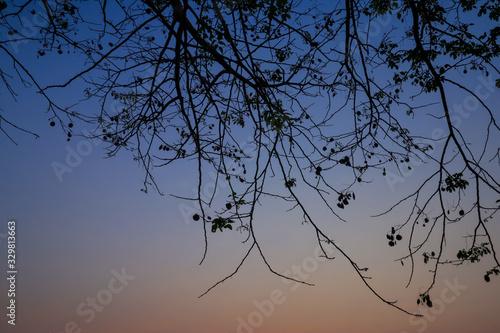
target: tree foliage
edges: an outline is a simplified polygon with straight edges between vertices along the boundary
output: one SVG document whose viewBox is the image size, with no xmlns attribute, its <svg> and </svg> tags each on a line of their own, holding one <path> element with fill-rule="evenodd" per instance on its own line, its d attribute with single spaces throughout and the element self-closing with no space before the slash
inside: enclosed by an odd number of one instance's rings
<svg viewBox="0 0 500 333">
<path fill-rule="evenodd" d="M 0 51 L 9 61 L 1 63 L 0 73 L 5 87 L 15 96 L 14 80 L 34 86 L 47 102 L 50 123 L 61 127 L 71 137 L 73 122 L 88 122 L 96 127 L 90 136 L 108 143 L 109 156 L 128 149 L 146 170 L 143 191 L 163 188 L 154 177 L 154 167 L 166 167 L 182 159 L 198 165 L 197 212 L 192 218 L 205 222 L 205 257 L 208 247 L 208 224 L 212 233 L 234 228 L 246 233 L 250 251 L 257 251 L 271 271 L 277 274 L 265 254 L 254 231 L 255 213 L 264 197 L 280 198 L 292 205 L 315 234 L 326 258 L 325 246 L 332 246 L 350 262 L 356 274 L 383 302 L 407 312 L 372 289 L 364 270 L 320 226 L 319 219 L 342 219 L 342 213 L 355 198 L 355 187 L 375 177 L 404 174 L 415 163 L 426 164 L 431 172 L 423 182 L 383 214 L 390 214 L 397 206 L 410 203 L 405 221 L 393 226 L 387 236 L 389 246 L 406 243 L 407 254 L 397 260 L 410 262 L 411 276 L 422 253 L 434 276 L 427 290 L 419 295 L 419 303 L 432 304 L 430 296 L 440 265 L 478 261 L 481 256 L 491 256 L 493 268 L 484 275 L 487 282 L 500 266 L 487 223 L 498 212 L 500 189 L 498 168 L 499 156 L 497 116 L 483 92 L 500 88 L 500 73 L 498 68 L 500 3 L 491 1 L 385 0 L 360 1 L 252 0 L 186 0 L 100 1 L 90 5 L 84 1 L 25 1 L 0 1 L 0 25 L 3 30 Z M 78 71 L 55 83 L 44 86 L 29 65 L 29 57 L 18 52 L 28 41 L 39 58 L 56 57 L 76 63 Z M 452 259 L 444 256 L 447 227 L 461 220 L 468 224 L 472 241 Z M 78 105 L 62 105 L 55 96 L 71 86 L 83 87 L 82 97 L 99 103 L 99 110 L 81 110 Z M 465 110 L 453 107 L 457 92 L 469 98 L 478 108 L 468 122 L 475 120 L 482 126 L 473 136 L 464 125 Z M 316 216 L 304 202 L 304 187 L 312 190 L 332 215 L 328 217 Z M 216 172 L 214 191 L 208 196 L 201 191 L 211 171 Z M 9 127 L 22 128 L 0 115 L 2 131 L 12 140 Z M 478 76 L 492 84 L 480 91 L 469 80 Z M 433 234 L 440 238 L 432 254 L 423 250 Z M 430 134 L 421 129 L 426 122 L 438 123 L 440 131 Z M 419 224 L 430 225 L 423 238 L 416 236 Z M 228 202 L 216 200 L 216 191 L 227 191 Z M 213 218 L 208 211 L 219 212 Z"/>
</svg>

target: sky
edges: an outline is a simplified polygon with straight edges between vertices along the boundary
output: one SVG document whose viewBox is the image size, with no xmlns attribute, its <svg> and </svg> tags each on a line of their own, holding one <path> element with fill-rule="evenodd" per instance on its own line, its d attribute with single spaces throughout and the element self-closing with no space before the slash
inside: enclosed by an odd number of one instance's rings
<svg viewBox="0 0 500 333">
<path fill-rule="evenodd" d="M 319 256 L 314 233 L 280 202 L 271 199 L 264 201 L 256 218 L 255 229 L 267 258 L 277 272 L 315 285 L 309 286 L 284 280 L 270 272 L 259 257 L 253 253 L 237 274 L 200 298 L 211 286 L 234 270 L 250 244 L 242 242 L 246 236 L 236 231 L 210 234 L 207 257 L 203 263 L 204 237 L 201 224 L 190 219 L 190 204 L 169 194 L 192 196 L 196 185 L 195 166 L 190 160 L 156 171 L 156 178 L 165 195 L 140 192 L 144 171 L 126 152 L 107 159 L 103 145 L 75 135 L 69 142 L 59 128 L 50 126 L 43 101 L 33 88 L 22 89 L 19 85 L 17 102 L 2 88 L 0 96 L 1 112 L 11 120 L 39 134 L 39 138 L 9 129 L 17 144 L 0 134 L 0 269 L 7 278 L 7 234 L 10 221 L 15 221 L 16 241 L 16 326 L 9 325 L 7 314 L 9 285 L 5 277 L 0 284 L 2 311 L 0 332 L 23 332 L 59 333 L 63 332 L 230 333 L 372 332 L 419 333 L 493 333 L 500 327 L 500 278 L 494 278 L 487 284 L 483 278 L 484 272 L 494 266 L 490 257 L 478 263 L 442 267 L 431 295 L 434 305 L 431 309 L 416 305 L 417 294 L 426 289 L 431 277 L 423 263 L 417 262 L 418 273 L 406 289 L 410 269 L 395 260 L 406 253 L 404 246 L 388 247 L 385 238 L 386 232 L 404 216 L 402 211 L 375 219 L 369 215 L 384 210 L 421 182 L 427 171 L 425 166 L 415 165 L 412 172 L 398 178 L 374 177 L 371 183 L 355 189 L 358 198 L 343 212 L 350 222 L 319 220 L 333 239 L 345 249 L 360 266 L 367 266 L 372 285 L 383 297 L 410 311 L 423 314 L 422 318 L 411 317 L 381 302 L 363 284 L 347 261 L 335 250 L 330 253 L 335 259 L 329 261 Z M 57 77 L 57 72 L 70 71 L 72 64 L 48 59 L 41 66 L 33 60 L 32 65 L 47 82 Z M 475 76 L 468 82 L 487 95 L 487 102 L 497 106 L 500 101 L 498 90 L 491 90 L 487 78 Z M 478 120 L 469 115 L 460 117 L 465 131 L 473 131 Z M 490 223 L 492 237 L 500 242 L 500 228 L 498 218 Z M 324 213 L 322 205 L 311 198 L 307 205 L 320 217 Z M 450 228 L 449 239 L 464 232 L 466 225 L 455 225 Z M 456 94 L 456 106 L 469 106 L 468 96 Z M 83 123 L 76 123 L 74 133 L 84 133 L 92 128 Z M 428 134 L 439 128 L 438 124 L 426 123 L 421 126 Z M 448 244 L 451 252 L 464 247 L 465 241 Z M 63 98 L 77 96 L 81 91 L 73 91 Z"/>
</svg>

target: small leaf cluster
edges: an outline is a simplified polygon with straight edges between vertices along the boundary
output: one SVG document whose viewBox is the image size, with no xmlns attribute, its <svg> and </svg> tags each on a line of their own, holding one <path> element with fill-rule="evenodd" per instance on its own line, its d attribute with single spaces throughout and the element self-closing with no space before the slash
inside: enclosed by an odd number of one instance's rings
<svg viewBox="0 0 500 333">
<path fill-rule="evenodd" d="M 280 131 L 291 119 L 291 113 L 285 111 L 282 106 L 282 102 L 278 100 L 278 104 L 274 105 L 274 110 L 268 109 L 263 112 L 263 116 L 264 120 L 268 126 L 270 126 L 272 130 L 276 131 Z"/>
<path fill-rule="evenodd" d="M 486 255 L 491 254 L 491 250 L 488 248 L 489 243 L 483 243 L 479 246 L 474 246 L 467 250 L 466 249 L 460 250 L 457 254 L 457 258 L 461 260 L 468 260 L 473 263 L 478 262 L 480 261 L 480 257 L 482 257 Z"/>
<path fill-rule="evenodd" d="M 388 13 L 391 14 L 393 9 L 397 9 L 398 5 L 397 1 L 391 0 L 372 0 L 374 1 L 370 1 L 370 5 L 369 6 L 370 8 L 376 16 L 380 15 L 384 15 Z"/>
<path fill-rule="evenodd" d="M 290 47 L 288 46 L 284 48 L 283 49 L 279 48 L 275 50 L 275 55 L 277 59 L 279 62 L 283 62 L 287 60 L 291 57 L 292 53 Z"/>
<path fill-rule="evenodd" d="M 490 275 L 495 274 L 493 275 L 497 275 L 496 276 L 500 274 L 500 270 L 498 268 L 494 268 L 486 272 L 485 276 L 484 274 L 484 279 L 486 282 L 490 282 Z"/>
<path fill-rule="evenodd" d="M 217 230 L 218 228 L 222 233 L 223 229 L 227 229 L 232 230 L 233 228 L 231 224 L 232 223 L 234 223 L 234 221 L 228 218 L 217 217 L 212 221 L 212 225 L 211 229 L 212 233 L 215 233 Z"/>
<path fill-rule="evenodd" d="M 402 240 L 402 236 L 400 234 L 396 235 L 395 236 L 396 231 L 394 227 L 392 227 L 391 230 L 391 232 L 386 235 L 386 238 L 389 240 L 388 245 L 392 247 L 396 245 L 397 241 L 398 241 Z"/>
<path fill-rule="evenodd" d="M 460 189 L 464 190 L 469 184 L 467 180 L 462 179 L 463 175 L 462 173 L 456 173 L 452 175 L 449 175 L 445 180 L 445 186 L 441 189 L 444 191 L 451 192 L 449 193 L 456 191 L 454 190 Z"/>
<path fill-rule="evenodd" d="M 351 165 L 350 160 L 348 156 L 346 156 L 341 159 L 339 161 L 340 164 L 344 164 L 346 166 L 350 167 Z"/>
<path fill-rule="evenodd" d="M 420 304 L 425 305 L 423 304 L 427 305 L 430 309 L 433 305 L 433 304 L 428 293 L 422 293 L 424 294 L 420 294 L 420 296 L 417 300 L 417 304 L 420 305 Z"/>
<path fill-rule="evenodd" d="M 349 204 L 349 200 L 353 199 L 354 201 L 355 199 L 355 194 L 352 192 L 347 192 L 344 194 L 345 193 L 341 193 L 339 194 L 337 206 L 342 209 L 343 209 Z"/>
<path fill-rule="evenodd" d="M 295 178 L 291 178 L 285 181 L 285 187 L 289 189 L 296 186 L 296 180 Z"/>
<path fill-rule="evenodd" d="M 435 253 L 433 250 L 430 254 L 426 252 L 423 253 L 424 261 L 425 265 L 426 264 L 428 263 L 430 259 L 435 258 Z"/>
</svg>

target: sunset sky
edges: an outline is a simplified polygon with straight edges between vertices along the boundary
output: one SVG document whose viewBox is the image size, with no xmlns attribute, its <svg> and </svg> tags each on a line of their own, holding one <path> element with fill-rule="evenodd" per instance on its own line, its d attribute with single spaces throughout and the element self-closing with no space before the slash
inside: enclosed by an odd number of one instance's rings
<svg viewBox="0 0 500 333">
<path fill-rule="evenodd" d="M 396 260 L 407 252 L 406 233 L 401 244 L 390 248 L 385 237 L 390 227 L 406 219 L 405 210 L 399 209 L 388 215 L 376 218 L 370 216 L 382 212 L 415 189 L 430 172 L 426 165 L 417 165 L 402 178 L 374 176 L 355 188 L 357 198 L 341 214 L 348 222 L 330 221 L 321 202 L 311 196 L 306 204 L 317 214 L 320 224 L 360 267 L 367 267 L 372 287 L 386 299 L 411 312 L 424 314 L 422 318 L 412 317 L 382 302 L 364 285 L 346 259 L 332 248 L 329 254 L 336 258 L 330 261 L 319 256 L 314 231 L 285 203 L 272 199 L 263 200 L 256 216 L 255 231 L 268 261 L 277 272 L 315 285 L 309 286 L 282 279 L 271 273 L 257 253 L 253 252 L 238 273 L 200 298 L 213 285 L 235 270 L 251 244 L 236 230 L 212 234 L 209 229 L 207 257 L 200 266 L 205 244 L 202 224 L 192 220 L 193 203 L 171 196 L 193 197 L 196 184 L 196 165 L 189 160 L 155 171 L 158 184 L 165 195 L 140 192 L 145 172 L 126 151 L 107 159 L 104 145 L 76 135 L 68 142 L 60 128 L 50 126 L 44 101 L 33 87 L 24 88 L 17 82 L 17 101 L 2 87 L 0 91 L 0 112 L 11 121 L 38 134 L 39 138 L 9 128 L 8 133 L 17 145 L 0 132 L 0 270 L 7 276 L 7 221 L 16 221 L 16 258 L 18 269 L 16 295 L 16 326 L 8 325 L 6 314 L 8 283 L 0 282 L 1 332 L 36 333 L 305 333 L 489 333 L 498 332 L 500 325 L 500 277 L 493 277 L 489 283 L 483 280 L 484 273 L 495 265 L 489 256 L 477 263 L 442 267 L 431 294 L 434 306 L 430 309 L 416 304 L 418 294 L 426 290 L 432 278 L 420 255 L 416 260 L 416 273 L 407 289 L 410 267 Z M 73 70 L 71 63 L 52 59 L 37 59 L 34 53 L 23 54 L 47 85 Z M 469 244 L 462 236 L 471 231 L 469 224 L 450 225 L 446 254 L 450 257 Z M 490 79 L 474 74 L 464 79 L 488 96 L 486 102 L 498 109 L 500 93 L 492 88 Z M 444 125 L 437 120 L 418 125 L 417 129 L 428 136 Z M 464 132 L 471 134 L 481 120 L 473 116 L 462 119 Z M 489 225 L 492 236 L 500 246 L 500 222 L 497 216 Z M 78 87 L 60 98 L 69 100 L 81 98 L 82 86 Z M 75 122 L 74 134 L 92 131 L 91 125 Z M 467 104 L 467 95 L 453 94 L 457 105 Z M 29 45 L 21 45 L 21 52 L 31 50 Z M 0 53 L 0 63 L 7 61 L 4 53 Z M 500 167 L 491 171 L 499 176 Z"/>
<path fill-rule="evenodd" d="M 183 217 L 182 209 L 187 203 L 172 197 L 168 193 L 191 195 L 194 182 L 188 163 L 166 170 L 158 170 L 158 180 L 166 195 L 140 193 L 143 172 L 126 153 L 107 160 L 101 147 L 78 137 L 68 142 L 58 129 L 50 127 L 37 99 L 27 92 L 19 101 L 2 107 L 30 128 L 37 129 L 39 140 L 18 132 L 13 134 L 18 142 L 17 147 L 2 136 L 0 145 L 2 160 L 0 167 L 1 187 L 0 210 L 1 232 L 5 234 L 9 219 L 17 221 L 18 277 L 18 314 L 16 327 L 7 326 L 5 319 L 0 324 L 11 332 L 63 332 L 68 322 L 70 332 L 74 321 L 83 332 L 131 332 L 171 333 L 259 332 L 266 333 L 295 332 L 493 332 L 499 327 L 500 281 L 494 278 L 488 285 L 483 279 L 484 272 L 493 265 L 489 257 L 477 264 L 443 268 L 433 291 L 435 307 L 426 318 L 414 319 L 382 303 L 364 287 L 352 268 L 338 253 L 331 252 L 337 258 L 329 263 L 318 257 L 313 232 L 276 203 L 263 206 L 255 231 L 262 232 L 262 245 L 277 272 L 304 278 L 305 282 L 314 283 L 313 287 L 288 283 L 270 273 L 259 257 L 253 254 L 238 274 L 199 299 L 209 287 L 234 269 L 248 248 L 248 244 L 241 244 L 245 236 L 234 231 L 209 235 L 208 259 L 200 266 L 204 246 L 202 225 Z M 346 248 L 359 265 L 368 266 L 373 285 L 387 300 L 398 300 L 399 305 L 411 311 L 420 312 L 415 296 L 427 286 L 430 276 L 422 265 L 409 288 L 405 289 L 410 270 L 394 260 L 404 253 L 405 247 L 388 248 L 384 236 L 397 217 L 370 219 L 369 215 L 384 209 L 420 176 L 421 167 L 392 192 L 386 178 L 374 179 L 372 184 L 365 184 L 356 201 L 344 212 L 349 218 L 348 224 L 332 221 L 332 237 Z M 73 172 L 63 173 L 61 183 L 53 168 L 54 161 L 69 166 Z M 95 312 L 87 299 L 99 296 L 108 305 Z M 111 271 L 128 276 L 122 289 Z M 499 225 L 492 225 L 492 233 L 499 240 Z M 81 161 L 67 156 L 80 151 Z M 2 253 L 6 253 L 6 239 L 1 238 Z M 1 296 L 5 301 L 6 283 L 2 283 Z M 109 293 L 110 280 L 117 294 Z M 0 266 L 6 272 L 5 257 Z M 439 309 L 441 294 L 443 307 Z"/>
</svg>

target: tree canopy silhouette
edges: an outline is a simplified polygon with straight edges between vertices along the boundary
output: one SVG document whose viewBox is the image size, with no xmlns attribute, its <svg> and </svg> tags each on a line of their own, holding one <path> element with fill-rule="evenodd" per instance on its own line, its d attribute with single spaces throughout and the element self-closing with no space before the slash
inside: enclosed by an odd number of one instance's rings
<svg viewBox="0 0 500 333">
<path fill-rule="evenodd" d="M 204 222 L 206 258 L 210 232 L 244 231 L 249 250 L 229 277 L 233 276 L 252 252 L 257 252 L 271 271 L 281 276 L 267 259 L 254 230 L 255 213 L 264 197 L 282 198 L 303 217 L 302 222 L 315 233 L 324 255 L 330 258 L 324 247 L 332 247 L 347 259 L 366 286 L 384 302 L 406 312 L 394 302 L 385 299 L 370 284 L 366 268 L 359 266 L 339 244 L 324 231 L 319 220 L 343 220 L 342 213 L 356 198 L 355 185 L 369 186 L 374 177 L 390 177 L 389 184 L 398 183 L 414 164 L 425 164 L 430 172 L 418 186 L 401 194 L 401 200 L 380 214 L 390 214 L 398 205 L 407 207 L 406 218 L 387 232 L 386 246 L 406 245 L 406 255 L 396 260 L 409 263 L 410 284 L 417 259 L 431 266 L 433 280 L 417 299 L 432 307 L 430 294 L 441 265 L 480 261 L 482 256 L 491 255 L 493 266 L 484 275 L 485 281 L 500 273 L 500 266 L 488 225 L 500 207 L 498 112 L 491 108 L 491 99 L 500 87 L 500 73 L 498 68 L 500 3 L 492 1 L 384 0 L 309 1 L 305 0 L 109 0 L 96 2 L 52 0 L 0 1 L 1 53 L 7 59 L 0 66 L 4 86 L 15 97 L 14 81 L 34 86 L 46 100 L 50 126 L 59 125 L 71 137 L 74 123 L 86 122 L 95 126 L 89 137 L 106 142 L 109 156 L 128 149 L 146 170 L 143 191 L 163 189 L 154 177 L 154 168 L 166 168 L 183 159 L 196 163 L 198 184 L 196 197 L 197 209 L 189 217 Z M 42 84 L 26 53 L 18 50 L 29 42 L 37 57 L 56 57 L 75 64 L 75 72 L 52 84 Z M 448 226 L 459 221 L 466 222 L 470 243 L 454 257 L 444 256 Z M 73 86 L 82 87 L 82 99 L 99 102 L 99 109 L 80 108 L 81 103 L 66 105 L 57 97 Z M 332 215 L 319 217 L 303 201 L 313 192 Z M 27 131 L 0 114 L 2 132 L 13 141 L 11 127 Z M 424 245 L 437 239 L 434 252 L 424 252 Z M 437 123 L 439 130 L 428 133 L 427 123 Z M 209 182 L 215 182 L 208 196 L 203 187 Z M 467 96 L 460 105 L 453 100 L 457 96 Z M 430 225 L 422 232 L 418 225 Z"/>
</svg>

